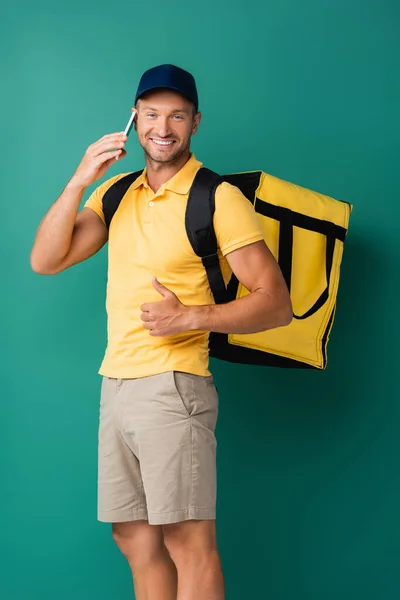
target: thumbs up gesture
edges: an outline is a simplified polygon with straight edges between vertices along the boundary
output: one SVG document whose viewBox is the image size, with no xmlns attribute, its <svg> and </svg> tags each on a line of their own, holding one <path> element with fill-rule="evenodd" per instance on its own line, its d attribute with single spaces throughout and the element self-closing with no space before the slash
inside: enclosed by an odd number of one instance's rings
<svg viewBox="0 0 400 600">
<path fill-rule="evenodd" d="M 152 282 L 154 289 L 163 297 L 159 301 L 151 303 L 145 303 L 140 307 L 142 320 L 144 328 L 149 330 L 149 334 L 153 336 L 165 336 L 177 334 L 191 329 L 189 316 L 190 312 L 190 307 L 183 305 L 174 293 L 159 282 L 156 277 L 153 277 Z"/>
</svg>

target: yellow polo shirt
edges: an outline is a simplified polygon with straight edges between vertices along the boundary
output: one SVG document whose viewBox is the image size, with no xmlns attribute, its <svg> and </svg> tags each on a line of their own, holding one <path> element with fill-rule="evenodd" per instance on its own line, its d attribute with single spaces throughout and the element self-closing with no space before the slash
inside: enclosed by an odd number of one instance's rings
<svg viewBox="0 0 400 600">
<path fill-rule="evenodd" d="M 182 371 L 204 376 L 209 375 L 208 332 L 191 331 L 165 337 L 152 337 L 142 324 L 140 306 L 144 303 L 162 300 L 160 294 L 153 288 L 152 277 L 156 276 L 161 283 L 176 294 L 184 305 L 205 305 L 214 303 L 205 270 L 200 259 L 193 251 L 185 231 L 185 212 L 189 193 L 194 177 L 202 165 L 192 154 L 185 166 L 155 193 L 148 185 L 146 170 L 129 188 L 111 222 L 108 243 L 108 275 L 106 305 L 108 320 L 108 344 L 99 373 L 112 378 L 134 378 L 152 375 L 172 370 Z M 225 281 L 229 280 L 231 271 L 225 256 L 234 250 L 263 238 L 259 222 L 252 206 L 237 188 L 224 181 L 216 190 L 214 225 L 218 242 L 221 267 Z M 124 173 L 111 178 L 100 185 L 92 194 L 84 205 L 94 210 L 104 222 L 102 207 L 102 197 L 112 184 L 128 173 Z"/>
</svg>

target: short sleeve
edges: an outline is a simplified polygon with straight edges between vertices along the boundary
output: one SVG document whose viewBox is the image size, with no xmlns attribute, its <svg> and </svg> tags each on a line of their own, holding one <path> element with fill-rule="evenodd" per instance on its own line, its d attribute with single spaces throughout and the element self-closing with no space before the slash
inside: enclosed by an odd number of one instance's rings
<svg viewBox="0 0 400 600">
<path fill-rule="evenodd" d="M 103 211 L 103 196 L 112 185 L 117 181 L 126 175 L 126 172 L 113 177 L 107 180 L 97 187 L 92 193 L 84 205 L 84 208 L 89 208 L 93 210 L 102 220 L 105 224 L 105 219 Z"/>
<path fill-rule="evenodd" d="M 247 245 L 264 239 L 260 223 L 256 213 L 254 207 L 238 188 L 224 181 L 216 190 L 215 199 L 214 227 L 219 247 L 224 256 L 233 251 Z"/>
</svg>

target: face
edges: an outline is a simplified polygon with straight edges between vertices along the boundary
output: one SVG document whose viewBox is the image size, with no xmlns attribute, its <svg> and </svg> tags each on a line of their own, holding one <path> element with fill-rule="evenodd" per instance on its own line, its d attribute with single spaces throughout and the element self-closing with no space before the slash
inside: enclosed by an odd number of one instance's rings
<svg viewBox="0 0 400 600">
<path fill-rule="evenodd" d="M 190 151 L 190 144 L 191 136 L 195 134 L 201 119 L 201 113 L 194 114 L 194 105 L 178 93 L 168 90 L 161 90 L 150 93 L 138 101 L 135 125 L 139 142 L 148 158 L 157 163 L 174 163 Z"/>
</svg>

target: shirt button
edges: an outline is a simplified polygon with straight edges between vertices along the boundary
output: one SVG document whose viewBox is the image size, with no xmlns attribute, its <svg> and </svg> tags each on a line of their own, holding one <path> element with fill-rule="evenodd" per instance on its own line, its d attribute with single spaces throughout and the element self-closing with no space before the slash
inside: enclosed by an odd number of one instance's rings
<svg viewBox="0 0 400 600">
<path fill-rule="evenodd" d="M 149 204 L 149 206 L 152 206 L 150 207 L 154 206 L 154 202 L 152 201 L 150 201 Z"/>
</svg>

